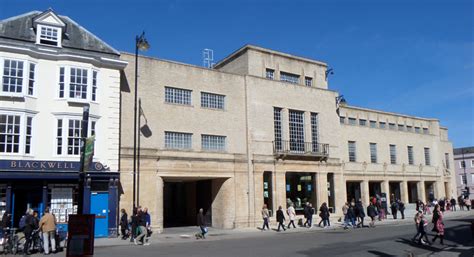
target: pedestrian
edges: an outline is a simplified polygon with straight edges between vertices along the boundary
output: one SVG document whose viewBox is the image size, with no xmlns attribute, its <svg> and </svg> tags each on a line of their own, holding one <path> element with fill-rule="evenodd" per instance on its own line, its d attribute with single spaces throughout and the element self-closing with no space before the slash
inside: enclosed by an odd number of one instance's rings
<svg viewBox="0 0 474 257">
<path fill-rule="evenodd" d="M 130 228 L 131 226 L 130 241 L 130 242 L 134 242 L 135 238 L 137 237 L 138 227 L 138 208 L 134 207 L 132 213 L 131 220 L 130 224 L 131 222 Z"/>
<path fill-rule="evenodd" d="M 351 202 L 351 204 L 349 206 L 347 213 L 348 220 L 352 227 L 355 228 L 356 226 L 356 221 L 355 210 L 355 206 L 354 202 Z"/>
<path fill-rule="evenodd" d="M 119 224 L 121 229 L 121 233 L 122 237 L 121 238 L 122 240 L 126 240 L 128 237 L 128 216 L 125 210 L 126 209 L 121 209 L 121 215 L 122 213 L 120 220 L 120 224 Z"/>
<path fill-rule="evenodd" d="M 320 212 L 319 216 L 320 216 L 322 220 L 319 223 L 319 227 L 321 227 L 321 223 L 323 223 L 324 228 L 330 227 L 330 223 L 329 219 L 330 215 L 329 209 L 326 202 L 324 202 L 320 207 L 319 212 Z"/>
<path fill-rule="evenodd" d="M 398 200 L 398 209 L 401 215 L 401 218 L 404 219 L 405 219 L 405 217 L 404 213 L 405 207 L 404 203 L 400 200 Z"/>
<path fill-rule="evenodd" d="M 138 227 L 137 228 L 138 234 L 134 240 L 135 245 L 138 245 L 138 242 L 141 242 L 142 245 L 149 245 L 148 240 L 147 236 L 146 238 L 147 233 L 146 226 L 146 217 L 144 210 L 141 209 L 141 207 L 138 208 L 137 219 L 137 223 Z"/>
<path fill-rule="evenodd" d="M 347 214 L 349 207 L 347 202 L 346 201 L 343 207 L 342 206 L 343 215 L 344 215 L 343 219 L 344 229 L 347 229 L 348 223 L 349 223 Z"/>
<path fill-rule="evenodd" d="M 294 223 L 295 219 L 296 219 L 296 215 L 295 208 L 294 209 L 293 204 L 290 204 L 290 205 L 287 210 L 287 213 L 290 221 L 288 225 L 287 224 L 288 229 L 290 229 L 290 225 L 294 225 L 293 226 L 295 229 L 296 227 Z"/>
<path fill-rule="evenodd" d="M 23 251 L 25 255 L 29 255 L 30 253 L 30 249 L 32 241 L 32 233 L 34 229 L 36 229 L 33 215 L 34 211 L 32 209 L 28 209 L 24 217 L 24 221 L 23 232 L 25 236 L 25 242 L 24 246 Z"/>
<path fill-rule="evenodd" d="M 471 207 L 471 202 L 469 198 L 465 198 L 464 200 L 464 204 L 469 212 L 470 209 Z"/>
<path fill-rule="evenodd" d="M 464 210 L 464 200 L 462 195 L 461 194 L 458 198 L 458 202 L 460 210 L 464 211 L 462 210 Z"/>
<path fill-rule="evenodd" d="M 196 237 L 196 239 L 202 238 L 200 239 L 205 239 L 208 232 L 208 230 L 205 219 L 203 208 L 200 208 L 198 213 L 197 216 L 197 225 L 199 226 L 200 230 L 200 235 L 199 233 Z"/>
<path fill-rule="evenodd" d="M 444 243 L 444 226 L 443 217 L 443 213 L 441 210 L 439 205 L 437 205 L 434 210 L 433 213 L 438 213 L 437 218 L 435 225 L 437 231 L 437 235 L 432 239 L 433 244 L 439 236 L 440 240 L 440 244 L 443 245 Z"/>
<path fill-rule="evenodd" d="M 375 218 L 377 215 L 377 211 L 373 202 L 370 202 L 368 207 L 367 208 L 367 215 L 371 218 L 371 222 L 369 224 L 370 227 L 375 227 Z"/>
<path fill-rule="evenodd" d="M 421 244 L 427 244 L 431 245 L 427 236 L 427 234 L 425 230 L 425 228 L 428 224 L 428 223 L 424 217 L 424 216 L 421 212 L 419 215 L 418 232 L 419 236 L 418 243 Z M 423 237 L 426 240 L 424 241 L 423 242 Z"/>
<path fill-rule="evenodd" d="M 378 213 L 378 220 L 381 221 L 383 220 L 381 219 L 385 219 L 385 210 L 382 205 L 380 198 L 379 200 L 377 200 L 376 206 Z"/>
<path fill-rule="evenodd" d="M 416 233 L 414 237 L 412 239 L 413 242 L 416 241 L 416 240 L 420 234 L 419 227 L 419 225 L 421 221 L 421 216 L 422 212 L 418 210 L 415 215 L 414 218 Z"/>
<path fill-rule="evenodd" d="M 393 218 L 393 219 L 397 219 L 397 212 L 398 206 L 396 201 L 392 201 L 391 206 L 390 206 Z"/>
<path fill-rule="evenodd" d="M 420 210 L 421 204 L 421 200 L 418 199 L 416 202 L 416 212 L 419 212 Z"/>
<path fill-rule="evenodd" d="M 269 217 L 270 219 L 269 211 L 266 204 L 264 204 L 262 208 L 261 213 L 263 221 L 262 231 L 266 230 L 265 229 L 266 227 L 269 231 L 270 230 L 269 223 Z"/>
<path fill-rule="evenodd" d="M 438 218 L 439 220 L 439 214 L 438 210 L 440 210 L 440 208 L 438 204 L 436 204 L 433 211 L 432 221 L 433 225 L 432 232 L 436 232 L 437 234 L 438 230 L 436 225 L 437 223 Z"/>
<path fill-rule="evenodd" d="M 309 228 L 312 228 L 312 222 L 314 211 L 312 207 L 312 204 L 307 202 L 304 209 L 304 215 L 306 219 L 306 223 L 305 221 L 304 226 L 305 228 L 307 224 Z"/>
<path fill-rule="evenodd" d="M 285 217 L 281 206 L 279 206 L 277 211 L 276 213 L 276 217 L 278 224 L 278 226 L 277 231 L 280 232 L 280 227 L 282 227 L 284 231 L 286 231 L 285 224 L 284 226 Z"/>
<path fill-rule="evenodd" d="M 358 200 L 355 206 L 356 210 L 356 214 L 358 222 L 357 227 L 365 227 L 364 224 L 364 222 L 365 214 L 363 206 L 361 199 Z"/>
<path fill-rule="evenodd" d="M 438 204 L 440 207 L 440 211 L 443 212 L 445 211 L 445 205 L 446 203 L 444 199 L 442 198 L 441 198 L 438 203 Z"/>
<path fill-rule="evenodd" d="M 44 252 L 46 255 L 49 254 L 49 241 L 51 241 L 51 249 L 54 254 L 56 251 L 56 243 L 55 239 L 56 225 L 56 221 L 54 215 L 51 214 L 50 211 L 49 207 L 45 207 L 44 214 L 40 220 L 39 225 L 39 227 L 42 232 L 43 240 Z"/>
<path fill-rule="evenodd" d="M 452 197 L 450 201 L 451 207 L 451 211 L 456 211 L 456 201 L 454 197 Z"/>
<path fill-rule="evenodd" d="M 149 239 L 152 233 L 151 224 L 151 215 L 150 215 L 147 207 L 145 207 L 144 210 L 146 226 L 146 234 L 147 240 L 149 243 Z"/>
</svg>

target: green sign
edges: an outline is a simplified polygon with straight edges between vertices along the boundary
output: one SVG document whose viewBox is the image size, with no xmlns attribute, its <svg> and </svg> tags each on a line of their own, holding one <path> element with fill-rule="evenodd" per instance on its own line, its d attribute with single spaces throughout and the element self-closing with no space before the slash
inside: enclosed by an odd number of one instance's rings
<svg viewBox="0 0 474 257">
<path fill-rule="evenodd" d="M 88 137 L 86 140 L 84 158 L 84 171 L 88 171 L 87 170 L 92 161 L 94 152 L 94 147 L 95 135 L 91 137 Z"/>
</svg>

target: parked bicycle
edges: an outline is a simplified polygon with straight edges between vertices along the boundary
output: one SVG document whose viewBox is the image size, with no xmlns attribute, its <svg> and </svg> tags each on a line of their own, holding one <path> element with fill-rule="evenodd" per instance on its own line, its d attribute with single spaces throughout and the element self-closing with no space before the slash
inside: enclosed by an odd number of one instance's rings
<svg viewBox="0 0 474 257">
<path fill-rule="evenodd" d="M 18 229 L 16 228 L 4 228 L 2 232 L 3 232 L 1 246 L 2 246 L 3 254 L 14 254 L 20 253 L 23 251 L 23 247 L 25 243 L 25 238 L 18 233 Z"/>
</svg>

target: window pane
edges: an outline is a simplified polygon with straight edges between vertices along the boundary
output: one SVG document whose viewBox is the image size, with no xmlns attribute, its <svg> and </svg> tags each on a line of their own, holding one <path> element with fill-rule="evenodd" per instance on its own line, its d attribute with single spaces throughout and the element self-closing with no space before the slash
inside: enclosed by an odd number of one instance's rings
<svg viewBox="0 0 474 257">
<path fill-rule="evenodd" d="M 191 105 L 191 90 L 181 89 L 179 88 L 165 87 L 165 102 L 170 103 L 186 105 Z"/>
</svg>

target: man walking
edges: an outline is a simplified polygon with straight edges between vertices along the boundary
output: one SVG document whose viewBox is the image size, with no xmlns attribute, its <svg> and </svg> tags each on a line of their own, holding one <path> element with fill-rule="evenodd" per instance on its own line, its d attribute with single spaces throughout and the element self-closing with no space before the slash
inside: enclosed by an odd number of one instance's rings
<svg viewBox="0 0 474 257">
<path fill-rule="evenodd" d="M 51 213 L 50 215 L 50 211 L 49 207 L 45 207 L 44 214 L 39 223 L 39 227 L 42 232 L 43 238 L 44 253 L 49 255 L 49 241 L 51 241 L 51 249 L 54 254 L 56 251 L 55 233 L 56 231 L 56 222 L 55 218 Z"/>
<path fill-rule="evenodd" d="M 396 201 L 393 201 L 390 207 L 391 209 L 392 214 L 393 218 L 393 219 L 397 219 L 397 212 L 398 206 Z"/>
<path fill-rule="evenodd" d="M 276 213 L 276 217 L 278 224 L 278 226 L 277 231 L 280 232 L 280 227 L 282 227 L 285 232 L 286 230 L 284 223 L 285 219 L 283 211 L 281 206 L 280 205 Z"/>
<path fill-rule="evenodd" d="M 138 225 L 138 229 L 139 233 L 137 237 L 134 240 L 135 245 L 138 245 L 138 241 L 142 242 L 142 245 L 149 245 L 148 240 L 147 236 L 146 238 L 147 233 L 146 226 L 146 219 L 144 211 L 139 207 L 137 217 Z"/>
<path fill-rule="evenodd" d="M 287 213 L 290 221 L 287 227 L 288 227 L 289 230 L 290 228 L 290 227 L 292 224 L 295 229 L 296 227 L 294 223 L 296 216 L 295 207 L 294 209 L 293 204 L 290 204 L 290 205 L 287 210 Z"/>
<path fill-rule="evenodd" d="M 200 208 L 197 217 L 197 224 L 200 228 L 201 233 L 199 237 L 197 237 L 197 239 L 200 238 L 204 239 L 206 238 L 205 235 L 207 234 L 208 230 L 206 224 L 204 215 L 203 210 L 203 208 Z"/>
<path fill-rule="evenodd" d="M 452 197 L 450 201 L 451 207 L 451 211 L 456 211 L 456 201 L 454 197 Z"/>
<path fill-rule="evenodd" d="M 405 209 L 404 203 L 400 200 L 398 200 L 398 209 L 401 215 L 401 218 L 404 219 L 405 219 L 404 211 Z"/>
<path fill-rule="evenodd" d="M 269 231 L 270 230 L 269 225 L 269 220 L 270 214 L 269 216 L 269 211 L 266 204 L 264 204 L 262 208 L 261 214 L 262 216 L 263 222 L 262 231 L 266 230 L 265 229 L 266 227 Z"/>
<path fill-rule="evenodd" d="M 23 233 L 24 231 L 25 239 L 25 243 L 24 248 L 23 250 L 25 255 L 29 255 L 29 248 L 31 247 L 32 239 L 32 233 L 34 229 L 36 229 L 34 221 L 33 212 L 33 210 L 32 209 L 28 209 L 25 215 L 24 228 Z"/>
</svg>

